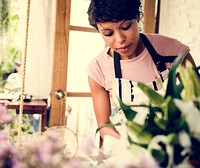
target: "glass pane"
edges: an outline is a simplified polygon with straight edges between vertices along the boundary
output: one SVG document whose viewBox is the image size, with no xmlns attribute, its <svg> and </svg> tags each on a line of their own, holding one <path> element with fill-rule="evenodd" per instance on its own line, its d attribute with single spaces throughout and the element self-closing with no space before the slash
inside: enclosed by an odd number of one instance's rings
<svg viewBox="0 0 200 168">
<path fill-rule="evenodd" d="M 91 59 L 97 56 L 99 52 L 103 50 L 104 46 L 104 42 L 100 36 L 99 33 L 91 33 L 74 31 L 70 31 L 69 48 L 68 68 L 67 91 L 70 92 L 89 92 L 89 88 L 88 83 L 86 70 L 87 66 Z"/>
<path fill-rule="evenodd" d="M 88 17 L 87 12 L 90 1 L 91 0 L 72 0 L 71 3 L 71 12 L 70 25 L 76 26 L 91 27 L 88 22 Z"/>
</svg>

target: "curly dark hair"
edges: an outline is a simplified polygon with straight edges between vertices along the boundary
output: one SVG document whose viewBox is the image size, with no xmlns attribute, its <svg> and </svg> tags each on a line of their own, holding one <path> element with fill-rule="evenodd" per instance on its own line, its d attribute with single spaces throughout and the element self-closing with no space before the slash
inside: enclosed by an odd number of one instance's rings
<svg viewBox="0 0 200 168">
<path fill-rule="evenodd" d="M 123 20 L 130 20 L 135 19 L 142 14 L 141 10 L 141 4 L 140 0 L 91 0 L 87 13 L 88 13 L 88 16 L 89 24 L 98 30 L 97 25 L 98 22 L 117 22 Z"/>
</svg>

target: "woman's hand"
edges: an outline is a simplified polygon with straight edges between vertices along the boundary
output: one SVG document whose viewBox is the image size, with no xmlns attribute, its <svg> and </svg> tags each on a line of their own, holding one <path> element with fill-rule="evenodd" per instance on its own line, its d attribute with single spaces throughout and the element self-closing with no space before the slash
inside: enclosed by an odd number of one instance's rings
<svg viewBox="0 0 200 168">
<path fill-rule="evenodd" d="M 111 110 L 110 99 L 108 91 L 107 91 L 93 79 L 89 77 L 88 79 L 90 87 L 91 93 L 92 96 L 94 109 L 98 126 L 99 127 L 100 127 L 106 124 L 110 123 L 110 122 L 109 118 L 111 114 Z M 119 135 L 114 128 L 110 127 L 104 127 L 100 130 L 100 134 L 103 139 L 104 135 L 110 135 L 115 137 L 117 138 L 121 137 Z"/>
</svg>

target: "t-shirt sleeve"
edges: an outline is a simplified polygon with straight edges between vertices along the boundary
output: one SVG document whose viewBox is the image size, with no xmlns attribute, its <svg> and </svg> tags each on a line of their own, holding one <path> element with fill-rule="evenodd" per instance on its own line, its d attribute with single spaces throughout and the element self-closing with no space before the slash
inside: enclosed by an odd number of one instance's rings
<svg viewBox="0 0 200 168">
<path fill-rule="evenodd" d="M 158 53 L 164 56 L 170 56 L 177 55 L 181 53 L 187 49 L 189 49 L 189 47 L 178 40 L 174 38 L 169 37 L 157 34 L 158 35 L 152 36 L 147 36 L 149 37 L 153 44 L 153 45 Z"/>
<path fill-rule="evenodd" d="M 176 39 L 171 39 L 171 43 L 170 41 L 171 45 L 171 53 L 172 51 L 171 55 L 177 55 L 178 56 L 182 53 L 187 50 L 189 50 L 189 47 L 186 45 L 182 43 L 178 40 Z M 171 67 L 172 63 L 166 63 L 166 64 L 168 68 Z M 181 62 L 185 59 L 183 58 Z"/>
<path fill-rule="evenodd" d="M 173 48 L 173 53 L 178 53 L 179 54 L 185 51 L 186 50 L 190 48 L 186 45 L 177 40 L 172 41 L 175 43 L 171 46 L 175 46 Z"/>
<path fill-rule="evenodd" d="M 105 88 L 104 76 L 100 67 L 97 60 L 95 59 L 94 59 L 88 64 L 87 71 L 88 76 L 95 80 L 95 81 L 103 87 Z"/>
<path fill-rule="evenodd" d="M 158 34 L 153 36 L 147 36 L 151 39 L 150 40 L 155 48 L 156 52 L 163 56 L 177 56 L 183 52 L 188 49 L 189 51 L 189 47 L 178 40 L 174 38 L 169 37 Z M 169 68 L 171 65 L 171 63 L 166 63 L 167 67 Z"/>
</svg>

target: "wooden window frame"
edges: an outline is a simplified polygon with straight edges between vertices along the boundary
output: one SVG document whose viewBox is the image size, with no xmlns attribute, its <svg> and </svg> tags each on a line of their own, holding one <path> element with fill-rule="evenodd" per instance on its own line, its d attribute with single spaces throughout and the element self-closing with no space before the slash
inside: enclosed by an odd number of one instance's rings
<svg viewBox="0 0 200 168">
<path fill-rule="evenodd" d="M 60 125 L 66 125 L 66 120 L 65 114 L 66 104 L 65 99 L 61 100 L 58 99 L 56 94 L 58 90 L 66 91 L 66 95 L 64 96 L 71 97 L 91 97 L 91 93 L 89 92 L 68 92 L 67 89 L 67 81 L 68 63 L 69 37 L 70 31 L 77 31 L 81 32 L 98 33 L 95 29 L 87 27 L 76 26 L 70 25 L 71 5 L 71 0 L 57 0 L 56 5 L 55 35 L 54 46 L 54 61 L 53 68 L 52 85 L 51 98 L 50 105 L 51 105 L 50 118 L 49 127 Z"/>
<path fill-rule="evenodd" d="M 50 104 L 51 108 L 50 113 L 50 119 L 49 126 L 62 125 L 66 125 L 66 118 L 65 114 L 66 104 L 66 100 L 59 100 L 56 96 L 56 91 L 61 90 L 66 91 L 67 83 L 68 60 L 69 39 L 69 35 L 70 31 L 78 31 L 95 33 L 96 32 L 94 29 L 86 27 L 74 26 L 70 25 L 71 4 L 71 0 L 56 0 L 56 6 L 55 27 L 54 50 L 53 70 L 52 81 L 51 99 Z M 144 23 L 143 32 L 154 32 L 155 27 L 155 4 L 156 0 L 148 1 L 149 0 L 144 0 Z M 81 92 L 66 92 L 67 97 L 91 97 L 91 93 Z"/>
</svg>

